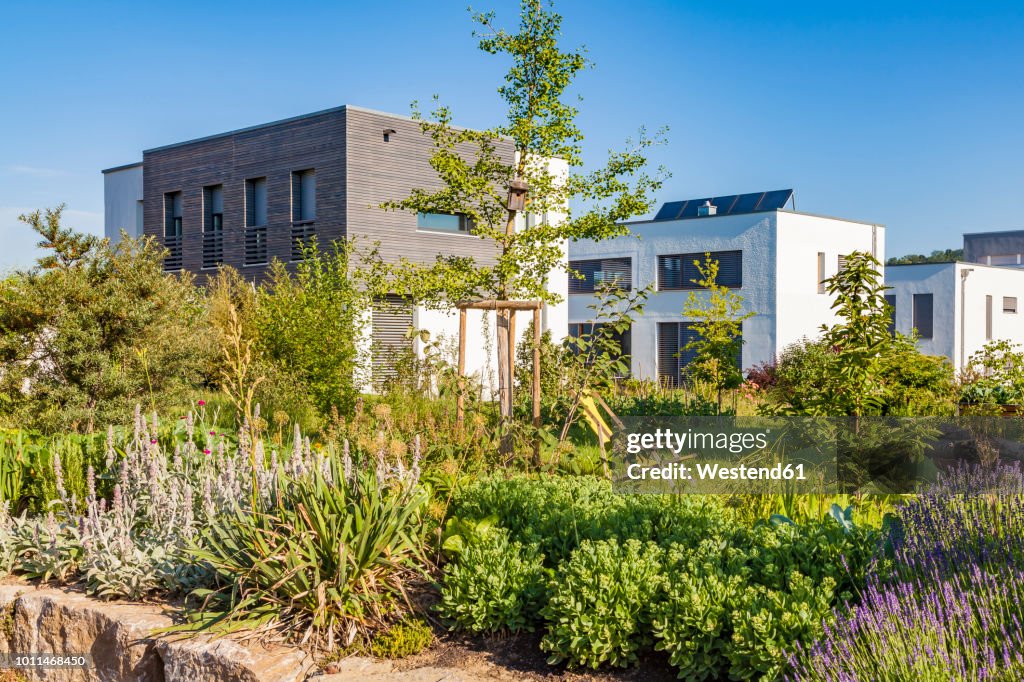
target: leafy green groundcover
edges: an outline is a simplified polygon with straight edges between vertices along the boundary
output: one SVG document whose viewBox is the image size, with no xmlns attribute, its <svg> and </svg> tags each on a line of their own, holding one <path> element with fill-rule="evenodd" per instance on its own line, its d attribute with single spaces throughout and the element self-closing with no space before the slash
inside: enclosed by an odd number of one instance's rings
<svg viewBox="0 0 1024 682">
<path fill-rule="evenodd" d="M 878 541 L 877 532 L 827 519 L 797 525 L 780 518 L 750 526 L 742 524 L 715 497 L 617 496 L 606 481 L 584 477 L 519 478 L 480 481 L 457 495 L 446 530 L 445 547 L 451 557 L 444 574 L 439 610 L 451 627 L 476 633 L 545 629 L 541 645 L 552 663 L 565 662 L 571 667 L 629 666 L 650 648 L 665 651 L 681 677 L 700 680 L 724 677 L 773 679 L 783 672 L 795 643 L 816 638 L 833 607 L 860 589 Z"/>
</svg>

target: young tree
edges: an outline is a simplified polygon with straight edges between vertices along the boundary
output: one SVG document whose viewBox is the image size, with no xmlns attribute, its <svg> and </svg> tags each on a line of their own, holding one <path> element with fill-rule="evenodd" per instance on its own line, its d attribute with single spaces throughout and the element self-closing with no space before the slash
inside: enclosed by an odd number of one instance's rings
<svg viewBox="0 0 1024 682">
<path fill-rule="evenodd" d="M 166 250 L 152 240 L 123 238 L 118 245 L 61 226 L 62 207 L 19 217 L 42 237 L 39 246 L 47 251 L 34 269 L 12 275 L 0 285 L 0 408 L 22 425 L 46 429 L 93 430 L 95 426 L 124 420 L 138 402 L 154 410 L 183 404 L 203 379 L 202 372 L 211 349 L 204 336 L 197 333 L 205 306 L 189 277 L 166 276 L 161 269 Z"/>
<path fill-rule="evenodd" d="M 716 388 L 719 411 L 722 407 L 722 390 L 739 386 L 743 378 L 742 371 L 737 362 L 742 346 L 742 323 L 754 316 L 754 312 L 743 312 L 744 297 L 727 287 L 718 283 L 719 262 L 711 257 L 710 253 L 705 253 L 705 262 L 694 261 L 700 277 L 692 282 L 703 288 L 703 292 L 690 292 L 683 309 L 683 317 L 690 320 L 691 329 L 696 332 L 696 337 L 687 343 L 684 349 L 695 353 L 695 359 L 689 368 L 695 378 L 707 381 Z"/>
<path fill-rule="evenodd" d="M 826 290 L 833 298 L 832 308 L 840 319 L 834 326 L 822 325 L 823 341 L 835 350 L 837 376 L 821 388 L 821 406 L 823 414 L 842 414 L 859 417 L 879 408 L 884 402 L 885 385 L 880 379 L 883 355 L 894 339 L 889 331 L 890 311 L 882 293 L 888 288 L 883 284 L 879 261 L 871 253 L 855 251 L 847 255 L 845 267 L 832 277 L 825 280 Z"/>
<path fill-rule="evenodd" d="M 414 114 L 436 148 L 430 162 L 444 184 L 440 190 L 416 190 L 404 199 L 382 205 L 391 210 L 463 214 L 470 219 L 475 237 L 495 243 L 498 251 L 492 265 L 468 257 L 440 256 L 433 265 L 401 261 L 399 285 L 425 304 L 442 308 L 465 299 L 537 299 L 554 304 L 560 300 L 546 285 L 552 271 L 563 265 L 566 240 L 601 239 L 628 233 L 621 221 L 648 211 L 664 174 L 647 175 L 645 151 L 660 140 L 661 134 L 650 137 L 643 131 L 624 151 L 612 152 L 605 166 L 582 172 L 582 134 L 575 122 L 578 110 L 566 102 L 567 93 L 578 73 L 590 64 L 582 50 L 564 50 L 558 45 L 563 18 L 538 0 L 523 0 L 518 30 L 513 33 L 496 27 L 494 13 L 473 14 L 473 19 L 480 27 L 479 46 L 485 53 L 507 57 L 512 63 L 498 92 L 507 106 L 507 122 L 490 130 L 473 131 L 453 127 L 450 109 L 438 105 L 430 121 L 424 119 L 414 105 Z M 508 311 L 498 311 L 498 360 L 501 413 L 507 419 L 512 413 Z M 517 205 L 510 200 L 510 188 L 527 189 L 524 209 L 530 218 L 516 230 Z M 503 140 L 510 141 L 514 153 L 509 153 Z"/>
</svg>

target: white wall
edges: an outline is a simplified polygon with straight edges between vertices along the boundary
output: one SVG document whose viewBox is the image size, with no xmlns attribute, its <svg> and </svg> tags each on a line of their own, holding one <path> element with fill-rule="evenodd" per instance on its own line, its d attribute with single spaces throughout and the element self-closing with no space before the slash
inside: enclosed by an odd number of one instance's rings
<svg viewBox="0 0 1024 682">
<path fill-rule="evenodd" d="M 141 164 L 104 172 L 104 235 L 114 243 L 119 242 L 121 229 L 130 235 L 138 238 L 142 233 L 141 202 L 143 198 L 143 168 Z"/>
<path fill-rule="evenodd" d="M 742 287 L 738 292 L 745 297 L 744 310 L 754 312 L 755 316 L 744 323 L 743 365 L 745 369 L 773 357 L 775 317 L 775 242 L 776 212 L 672 221 L 630 223 L 631 235 L 597 242 L 581 241 L 570 245 L 570 260 L 579 260 L 603 257 L 631 257 L 633 266 L 633 288 L 638 289 L 657 283 L 657 255 L 738 249 L 743 251 Z M 648 300 L 644 315 L 635 319 L 632 329 L 632 375 L 638 378 L 657 379 L 657 326 L 659 322 L 683 322 L 682 311 L 690 291 L 654 292 Z M 596 296 L 577 294 L 569 297 L 569 322 L 585 322 L 593 319 L 595 313 L 586 306 L 596 303 Z"/>
<path fill-rule="evenodd" d="M 882 226 L 787 211 L 779 211 L 777 234 L 777 308 L 776 345 L 772 353 L 773 358 L 787 346 L 805 337 L 814 339 L 821 334 L 821 326 L 834 324 L 837 318 L 831 308 L 832 296 L 818 293 L 818 253 L 824 253 L 824 278 L 831 277 L 838 273 L 838 257 L 856 251 L 872 252 L 880 262 L 884 263 L 884 244 L 885 230 Z"/>
<path fill-rule="evenodd" d="M 1024 271 L 1014 267 L 999 267 L 968 263 L 950 264 L 923 264 L 886 267 L 886 284 L 892 288 L 887 293 L 896 296 L 896 327 L 901 333 L 909 335 L 913 326 L 912 297 L 914 293 L 933 293 L 933 338 L 919 340 L 918 347 L 923 353 L 947 356 L 958 371 L 962 366 L 961 355 L 965 361 L 988 342 L 986 335 L 986 296 L 992 296 L 992 340 L 1005 340 L 1024 345 L 1024 275 Z M 1018 313 L 1003 313 L 1003 296 L 1017 297 Z M 961 319 L 961 295 L 964 303 L 963 314 Z M 969 270 L 965 281 L 962 274 Z M 964 332 L 961 344 L 961 325 Z"/>
</svg>

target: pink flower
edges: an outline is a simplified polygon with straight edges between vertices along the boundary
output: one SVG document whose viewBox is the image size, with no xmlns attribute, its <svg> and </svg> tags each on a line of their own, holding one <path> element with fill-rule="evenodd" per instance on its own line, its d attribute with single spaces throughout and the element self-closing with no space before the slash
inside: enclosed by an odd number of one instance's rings
<svg viewBox="0 0 1024 682">
<path fill-rule="evenodd" d="M 209 435 L 214 436 L 216 435 L 216 432 L 213 430 L 212 429 L 209 433 Z"/>
<path fill-rule="evenodd" d="M 211 454 L 211 450 L 209 448 L 205 448 L 203 452 L 204 452 L 205 455 L 209 455 Z"/>
<path fill-rule="evenodd" d="M 151 444 L 157 444 L 158 440 L 154 438 L 152 439 L 151 440 Z"/>
<path fill-rule="evenodd" d="M 204 404 L 206 404 L 205 400 L 200 399 L 197 404 L 201 407 L 206 405 Z"/>
</svg>

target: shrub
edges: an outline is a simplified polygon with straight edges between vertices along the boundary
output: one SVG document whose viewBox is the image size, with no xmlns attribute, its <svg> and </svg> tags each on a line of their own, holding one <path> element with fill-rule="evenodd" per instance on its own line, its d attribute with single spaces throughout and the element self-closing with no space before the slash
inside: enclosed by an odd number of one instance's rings
<svg viewBox="0 0 1024 682">
<path fill-rule="evenodd" d="M 625 667 L 637 661 L 639 652 L 652 643 L 650 608 L 663 588 L 665 580 L 661 572 L 662 551 L 656 544 L 630 540 L 620 543 L 614 540 L 582 543 L 569 560 L 560 568 L 553 584 L 551 598 L 541 613 L 548 622 L 547 632 L 541 643 L 541 649 L 550 653 L 548 663 L 567 661 L 570 666 L 586 666 L 595 669 L 604 664 Z"/>
<path fill-rule="evenodd" d="M 535 545 L 524 546 L 518 542 L 510 541 L 508 531 L 504 529 L 493 529 L 485 535 L 471 540 L 456 560 L 446 567 L 438 611 L 451 622 L 452 629 L 466 630 L 475 634 L 505 631 L 514 632 L 522 630 L 533 631 L 545 596 L 545 585 L 548 575 L 543 566 L 543 558 Z"/>
<path fill-rule="evenodd" d="M 380 658 L 396 659 L 403 658 L 419 653 L 430 645 L 433 640 L 433 633 L 430 627 L 424 620 L 417 618 L 407 618 L 382 631 L 376 632 L 371 639 L 369 648 L 372 654 Z"/>
</svg>

